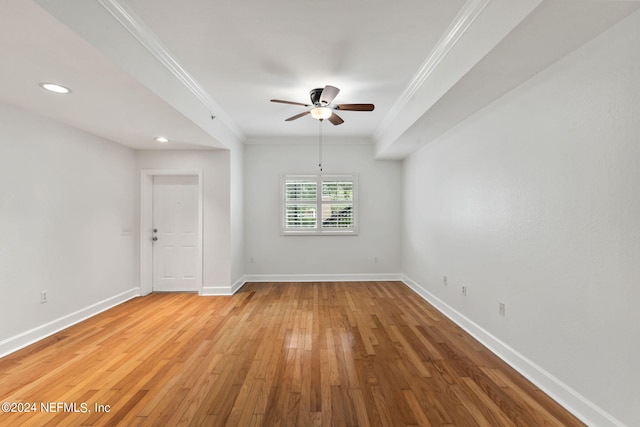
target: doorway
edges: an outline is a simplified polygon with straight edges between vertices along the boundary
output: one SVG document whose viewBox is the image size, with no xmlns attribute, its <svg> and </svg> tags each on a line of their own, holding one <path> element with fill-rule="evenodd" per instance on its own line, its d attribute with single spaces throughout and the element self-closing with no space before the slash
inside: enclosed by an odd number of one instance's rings
<svg viewBox="0 0 640 427">
<path fill-rule="evenodd" d="M 141 178 L 141 294 L 145 295 L 154 292 L 202 292 L 202 287 L 202 175 L 201 171 L 185 170 L 143 170 Z"/>
</svg>

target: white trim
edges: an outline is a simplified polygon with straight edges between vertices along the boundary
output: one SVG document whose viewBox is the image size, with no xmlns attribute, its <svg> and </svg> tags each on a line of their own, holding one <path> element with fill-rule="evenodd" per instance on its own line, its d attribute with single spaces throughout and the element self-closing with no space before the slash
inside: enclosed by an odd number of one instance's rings
<svg viewBox="0 0 640 427">
<path fill-rule="evenodd" d="M 420 285 L 403 274 L 402 281 L 443 314 L 471 335 L 492 352 L 541 389 L 541 390 L 582 421 L 588 425 L 601 426 L 624 427 L 624 424 L 544 369 L 515 350 L 483 328 L 447 304 Z"/>
<path fill-rule="evenodd" d="M 301 274 L 259 275 L 244 275 L 245 282 L 332 282 L 365 281 L 398 281 L 403 279 L 401 273 L 388 273 L 384 274 Z"/>
<path fill-rule="evenodd" d="M 196 270 L 198 274 L 196 278 L 196 290 L 201 294 L 203 286 L 203 176 L 202 170 L 194 169 L 141 169 L 140 212 L 140 291 L 142 295 L 146 295 L 152 292 L 153 274 L 153 254 L 151 237 L 152 237 L 153 201 L 153 176 L 196 176 L 198 179 L 198 238 L 196 250 L 197 255 L 196 262 Z"/>
<path fill-rule="evenodd" d="M 230 296 L 235 293 L 230 286 L 203 286 L 199 294 L 201 296 Z"/>
<path fill-rule="evenodd" d="M 272 145 L 283 146 L 289 146 L 294 145 L 299 146 L 318 145 L 318 136 L 279 136 L 277 137 L 249 137 L 243 141 L 243 145 L 249 145 L 268 146 Z M 336 145 L 342 146 L 349 145 L 367 145 L 372 146 L 376 143 L 369 137 L 356 137 L 334 136 L 329 136 L 323 135 L 323 139 L 322 142 L 323 146 Z"/>
<path fill-rule="evenodd" d="M 231 287 L 221 286 L 204 286 L 200 295 L 203 296 L 228 296 L 237 293 L 246 283 L 253 282 L 269 283 L 286 282 L 342 282 L 365 281 L 401 281 L 403 276 L 399 273 L 391 274 L 309 274 L 287 275 L 244 275 L 234 283 Z"/>
<path fill-rule="evenodd" d="M 375 139 L 378 139 L 396 118 L 437 67 L 447 55 L 490 2 L 492 0 L 468 0 L 464 5 L 456 17 L 440 39 L 402 93 L 392 106 L 387 114 L 383 119 L 374 134 Z"/>
<path fill-rule="evenodd" d="M 246 276 L 244 276 L 239 279 L 233 284 L 232 283 L 231 290 L 232 294 L 234 294 L 237 292 L 247 283 Z"/>
<path fill-rule="evenodd" d="M 240 290 L 245 283 L 247 283 L 246 276 L 243 276 L 230 286 L 203 286 L 200 296 L 229 296 L 234 294 Z"/>
<path fill-rule="evenodd" d="M 235 123 L 223 110 L 220 106 L 204 88 L 192 77 L 167 48 L 163 45 L 159 39 L 129 7 L 124 5 L 116 0 L 98 0 L 98 3 L 106 10 L 145 48 L 181 83 L 207 108 L 210 113 L 215 114 L 216 118 L 224 123 L 239 140 L 245 138 L 243 134 Z"/>
<path fill-rule="evenodd" d="M 49 322 L 8 338 L 4 340 L 0 341 L 0 358 L 41 340 L 58 332 L 96 315 L 102 312 L 125 302 L 133 298 L 140 296 L 140 288 L 133 288 L 129 290 L 103 300 L 71 313 Z"/>
</svg>

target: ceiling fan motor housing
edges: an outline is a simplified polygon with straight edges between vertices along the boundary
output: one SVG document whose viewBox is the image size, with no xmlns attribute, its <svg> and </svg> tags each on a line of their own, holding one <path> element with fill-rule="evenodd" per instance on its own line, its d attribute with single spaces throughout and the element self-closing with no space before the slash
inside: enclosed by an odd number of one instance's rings
<svg viewBox="0 0 640 427">
<path fill-rule="evenodd" d="M 310 92 L 310 97 L 312 104 L 317 106 L 321 104 L 320 99 L 324 88 L 315 88 L 317 89 L 312 89 Z"/>
</svg>

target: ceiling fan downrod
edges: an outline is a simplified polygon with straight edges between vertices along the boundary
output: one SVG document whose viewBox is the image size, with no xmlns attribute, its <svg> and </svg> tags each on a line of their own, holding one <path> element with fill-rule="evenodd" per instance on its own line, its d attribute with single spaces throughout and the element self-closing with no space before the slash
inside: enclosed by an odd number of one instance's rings
<svg viewBox="0 0 640 427">
<path fill-rule="evenodd" d="M 321 173 L 323 171 L 322 164 L 322 122 L 325 121 L 321 119 L 320 121 L 319 119 L 319 163 L 318 165 Z"/>
</svg>

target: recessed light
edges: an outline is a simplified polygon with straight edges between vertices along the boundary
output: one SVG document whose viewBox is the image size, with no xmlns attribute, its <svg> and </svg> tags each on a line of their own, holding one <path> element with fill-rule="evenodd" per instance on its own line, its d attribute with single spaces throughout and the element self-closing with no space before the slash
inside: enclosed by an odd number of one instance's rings
<svg viewBox="0 0 640 427">
<path fill-rule="evenodd" d="M 63 86 L 57 84 L 51 83 L 40 83 L 40 86 L 46 90 L 50 91 L 51 92 L 62 94 L 67 94 L 71 92 L 71 90 Z"/>
<path fill-rule="evenodd" d="M 169 142 L 168 138 L 164 137 L 156 137 L 155 140 L 156 141 L 160 143 L 165 143 Z"/>
</svg>

